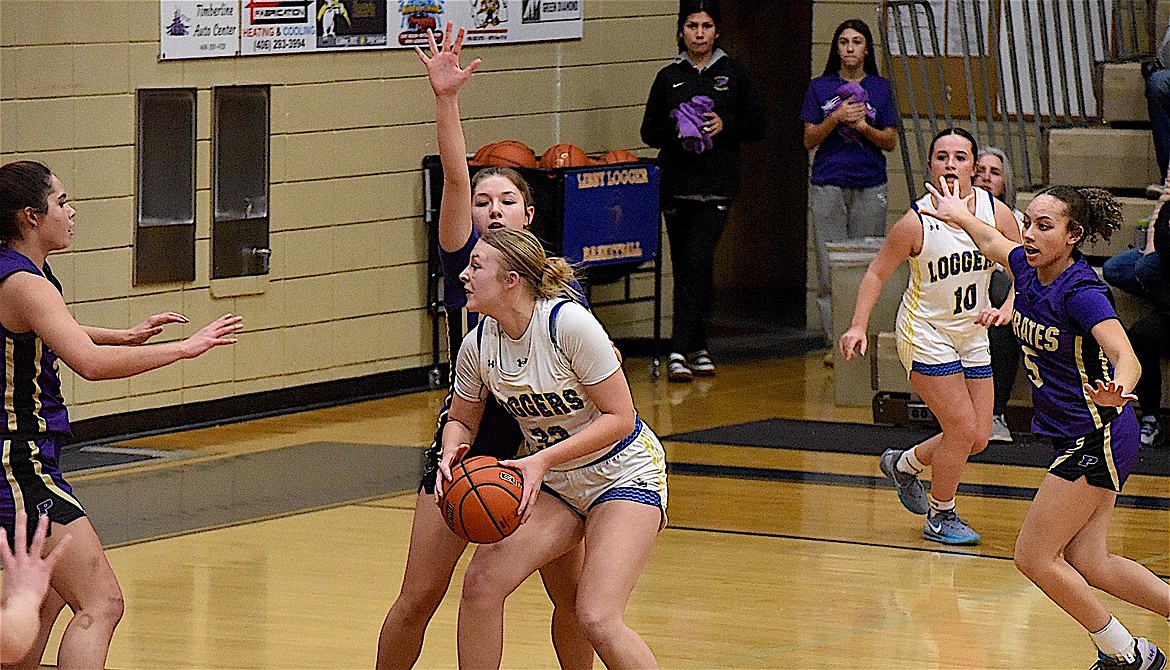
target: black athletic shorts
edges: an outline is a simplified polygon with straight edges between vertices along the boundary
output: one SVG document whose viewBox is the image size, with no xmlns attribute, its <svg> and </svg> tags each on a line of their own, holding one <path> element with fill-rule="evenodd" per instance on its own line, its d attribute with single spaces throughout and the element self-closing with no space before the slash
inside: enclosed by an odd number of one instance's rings
<svg viewBox="0 0 1170 670">
<path fill-rule="evenodd" d="M 71 487 L 64 478 L 58 464 L 60 436 L 55 433 L 25 436 L 0 436 L 3 457 L 0 464 L 4 476 L 0 478 L 0 525 L 4 528 L 10 548 L 15 549 L 14 533 L 16 516 L 22 509 L 28 515 L 27 538 L 31 542 L 40 515 L 48 514 L 51 524 L 65 525 L 85 515 L 84 509 L 74 496 Z"/>
<path fill-rule="evenodd" d="M 501 460 L 511 459 L 516 456 L 523 439 L 518 422 L 496 399 L 493 395 L 488 394 L 476 438 L 467 456 L 488 455 Z M 450 393 L 440 414 L 438 427 L 434 441 L 425 454 L 426 458 L 419 489 L 429 494 L 433 494 L 437 468 L 442 452 L 442 432 L 448 421 L 447 409 L 450 405 L 451 398 Z"/>
</svg>

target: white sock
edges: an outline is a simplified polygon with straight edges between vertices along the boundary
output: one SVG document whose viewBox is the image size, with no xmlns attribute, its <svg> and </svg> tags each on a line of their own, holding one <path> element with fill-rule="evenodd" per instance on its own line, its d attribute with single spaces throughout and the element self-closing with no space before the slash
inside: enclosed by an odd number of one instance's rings
<svg viewBox="0 0 1170 670">
<path fill-rule="evenodd" d="M 909 474 L 918 475 L 927 467 L 917 459 L 915 453 L 915 448 L 911 448 L 903 452 L 898 461 L 895 467 L 900 471 Z"/>
<path fill-rule="evenodd" d="M 1136 642 L 1132 635 L 1116 618 L 1111 616 L 1109 623 L 1102 630 L 1090 634 L 1091 639 L 1101 652 L 1114 658 L 1133 662 Z"/>
<path fill-rule="evenodd" d="M 955 509 L 955 500 L 952 498 L 951 500 L 943 502 L 935 499 L 933 495 L 929 495 L 928 498 L 929 505 L 933 513 L 936 513 Z"/>
</svg>

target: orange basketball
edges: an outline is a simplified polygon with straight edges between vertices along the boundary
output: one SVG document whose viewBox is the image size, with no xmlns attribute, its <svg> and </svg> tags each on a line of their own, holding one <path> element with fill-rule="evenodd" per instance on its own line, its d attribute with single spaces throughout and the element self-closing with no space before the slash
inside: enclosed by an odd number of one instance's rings
<svg viewBox="0 0 1170 670">
<path fill-rule="evenodd" d="M 447 524 L 455 534 L 470 542 L 484 544 L 500 541 L 516 530 L 520 524 L 518 509 L 523 492 L 522 477 L 518 471 L 500 465 L 498 460 L 490 456 L 474 456 L 453 465 L 451 469 L 452 479 L 446 486 L 439 504 L 440 510 Z"/>
<path fill-rule="evenodd" d="M 506 140 L 488 144 L 480 148 L 469 162 L 471 165 L 486 166 L 536 168 L 538 164 L 533 151 L 529 146 L 522 142 L 514 140 Z"/>
<path fill-rule="evenodd" d="M 563 143 L 554 145 L 545 151 L 540 160 L 539 167 L 548 169 L 570 167 L 581 167 L 594 165 L 597 163 L 587 155 L 584 150 L 572 144 Z"/>
<path fill-rule="evenodd" d="M 618 149 L 608 151 L 600 157 L 600 163 L 611 164 L 636 162 L 640 159 L 637 155 L 627 150 Z"/>
</svg>

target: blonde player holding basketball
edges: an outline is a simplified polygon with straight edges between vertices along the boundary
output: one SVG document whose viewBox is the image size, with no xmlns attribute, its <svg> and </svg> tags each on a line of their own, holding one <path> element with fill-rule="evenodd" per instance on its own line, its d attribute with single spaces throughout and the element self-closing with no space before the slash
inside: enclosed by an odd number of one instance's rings
<svg viewBox="0 0 1170 670">
<path fill-rule="evenodd" d="M 986 326 L 1008 323 L 1012 312 L 1010 295 L 1002 309 L 991 308 L 987 295 L 988 283 L 995 264 L 984 257 L 962 230 L 919 212 L 932 207 L 931 195 L 924 196 L 896 223 L 860 284 L 852 325 L 841 337 L 840 348 L 847 361 L 866 350 L 868 320 L 886 279 L 906 259 L 911 265 L 911 276 L 897 316 L 897 349 L 912 385 L 938 419 L 943 431 L 908 450 L 887 450 L 880 458 L 881 470 L 894 481 L 900 500 L 911 512 L 927 515 L 922 533 L 926 539 L 946 544 L 977 544 L 981 538 L 955 511 L 955 495 L 968 458 L 986 448 L 990 434 L 994 391 Z M 1019 227 L 1009 208 L 972 184 L 978 145 L 972 135 L 959 127 L 941 131 L 930 144 L 929 171 L 933 180 L 945 179 L 971 200 L 975 216 L 1010 239 L 1019 241 Z M 917 476 L 928 466 L 932 466 L 932 486 L 929 496 Z"/>
<path fill-rule="evenodd" d="M 485 168 L 470 179 L 458 103 L 459 92 L 479 65 L 478 59 L 461 69 L 459 59 L 464 33 L 462 29 L 455 36 L 449 21 L 441 50 L 430 33 L 430 56 L 417 49 L 435 96 L 438 148 L 444 172 L 444 193 L 440 207 L 438 231 L 440 259 L 444 268 L 444 295 L 448 327 L 453 339 L 450 350 L 454 356 L 465 327 L 476 324 L 474 310 L 464 305 L 463 285 L 453 280 L 466 265 L 479 234 L 495 228 L 526 228 L 534 215 L 528 186 L 520 175 L 509 169 Z M 468 544 L 448 529 L 433 499 L 440 448 L 428 449 L 413 520 L 407 562 L 400 592 L 386 616 L 378 639 L 377 668 L 412 668 L 420 655 L 426 628 L 446 593 L 456 565 Z M 584 551 L 577 547 L 540 568 L 543 581 L 553 605 L 552 638 L 561 667 L 579 670 L 592 668 L 595 653 L 580 631 L 573 608 L 577 580 Z M 511 458 L 522 441 L 516 421 L 494 401 L 486 405 L 483 422 L 490 427 L 480 439 L 469 439 L 472 454 Z M 440 434 L 448 415 L 440 413 Z"/>
<path fill-rule="evenodd" d="M 491 394 L 517 418 L 525 435 L 524 458 L 504 462 L 523 473 L 524 492 L 519 508 L 523 523 L 514 534 L 495 544 L 479 546 L 466 572 L 461 600 L 458 635 L 461 668 L 499 668 L 502 658 L 504 601 L 534 570 L 586 540 L 584 567 L 577 589 L 576 608 L 583 632 L 607 667 L 657 668 L 654 655 L 641 637 L 623 623 L 623 611 L 664 522 L 667 497 L 664 451 L 653 433 L 637 416 L 626 379 L 603 326 L 581 305 L 560 297 L 568 288 L 573 273 L 563 259 L 548 259 L 538 240 L 526 231 L 500 230 L 486 232 L 474 249 L 467 269 L 462 274 L 470 308 L 485 316 L 481 324 L 465 338 L 458 359 L 454 398 L 443 440 L 442 476 L 449 481 L 451 464 L 461 457 L 478 431 L 484 402 Z"/>
</svg>

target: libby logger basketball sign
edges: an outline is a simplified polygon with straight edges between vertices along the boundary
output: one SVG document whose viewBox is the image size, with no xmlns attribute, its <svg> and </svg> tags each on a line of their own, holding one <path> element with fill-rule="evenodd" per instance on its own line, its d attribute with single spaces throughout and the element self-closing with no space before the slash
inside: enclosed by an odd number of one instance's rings
<svg viewBox="0 0 1170 670">
<path fill-rule="evenodd" d="M 408 48 L 426 43 L 426 31 L 431 28 L 440 39 L 448 22 L 467 30 L 465 42 L 483 44 L 574 39 L 582 38 L 584 0 L 160 0 L 160 60 L 250 55 L 269 55 L 326 51 Z"/>
<path fill-rule="evenodd" d="M 599 265 L 648 261 L 653 259 L 657 251 L 659 214 L 659 171 L 655 165 L 637 163 L 617 165 L 601 168 L 567 169 L 565 179 L 565 220 L 562 253 L 566 258 L 589 265 Z"/>
</svg>

